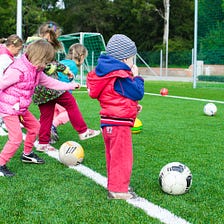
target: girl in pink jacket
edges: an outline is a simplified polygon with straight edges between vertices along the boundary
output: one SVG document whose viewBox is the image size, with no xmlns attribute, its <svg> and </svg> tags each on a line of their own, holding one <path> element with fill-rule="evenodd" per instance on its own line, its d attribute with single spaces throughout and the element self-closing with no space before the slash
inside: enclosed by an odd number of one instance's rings
<svg viewBox="0 0 224 224">
<path fill-rule="evenodd" d="M 44 74 L 43 70 L 47 64 L 51 62 L 54 58 L 55 51 L 51 44 L 45 40 L 37 40 L 28 46 L 25 53 L 21 57 L 11 64 L 5 72 L 0 83 L 0 116 L 2 117 L 8 131 L 8 140 L 0 154 L 0 176 L 15 176 L 6 166 L 7 162 L 13 157 L 22 142 L 22 132 L 20 124 L 21 123 L 27 131 L 24 145 L 24 149 L 21 158 L 22 162 L 28 163 L 43 164 L 44 160 L 38 157 L 32 150 L 34 143 L 39 132 L 40 125 L 38 121 L 28 109 L 28 108 L 32 101 L 32 97 L 35 87 L 39 84 L 57 90 L 71 90 L 79 87 L 79 83 L 65 83 L 54 79 Z"/>
<path fill-rule="evenodd" d="M 23 42 L 22 39 L 18 36 L 14 34 L 13 34 L 6 38 L 1 38 L 0 41 L 0 79 L 1 81 L 4 72 L 10 64 L 14 61 L 14 57 L 18 56 L 18 55 L 21 50 L 23 46 Z M 5 129 L 4 124 L 1 117 L 0 118 L 0 136 L 4 136 L 8 135 L 8 134 Z"/>
</svg>

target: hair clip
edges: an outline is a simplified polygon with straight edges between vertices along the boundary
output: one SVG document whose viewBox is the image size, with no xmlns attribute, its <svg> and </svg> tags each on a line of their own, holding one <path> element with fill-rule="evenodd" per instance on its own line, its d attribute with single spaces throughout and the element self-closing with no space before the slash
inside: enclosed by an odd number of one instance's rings
<svg viewBox="0 0 224 224">
<path fill-rule="evenodd" d="M 54 32 L 56 32 L 57 28 L 57 26 L 51 22 L 48 24 L 48 28 L 53 28 Z"/>
<path fill-rule="evenodd" d="M 16 44 L 17 43 L 19 39 L 16 39 L 11 43 Z"/>
</svg>

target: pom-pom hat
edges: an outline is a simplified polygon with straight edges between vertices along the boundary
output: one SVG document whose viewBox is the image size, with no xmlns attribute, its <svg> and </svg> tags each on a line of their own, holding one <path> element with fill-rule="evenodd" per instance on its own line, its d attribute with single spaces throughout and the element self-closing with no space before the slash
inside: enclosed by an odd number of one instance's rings
<svg viewBox="0 0 224 224">
<path fill-rule="evenodd" d="M 108 42 L 106 48 L 106 53 L 116 59 L 120 60 L 128 58 L 135 55 L 137 53 L 137 49 L 135 43 L 131 39 L 126 36 L 122 34 L 116 34 L 112 36 Z"/>
</svg>

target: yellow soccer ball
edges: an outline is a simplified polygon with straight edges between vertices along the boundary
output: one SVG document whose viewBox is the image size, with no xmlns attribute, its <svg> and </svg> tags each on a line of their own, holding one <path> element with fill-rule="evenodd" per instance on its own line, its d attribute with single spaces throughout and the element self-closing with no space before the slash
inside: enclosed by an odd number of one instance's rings
<svg viewBox="0 0 224 224">
<path fill-rule="evenodd" d="M 134 125 L 131 129 L 132 133 L 135 134 L 140 133 L 142 131 L 142 127 L 143 127 L 142 123 L 140 119 L 136 118 L 134 124 Z"/>
<path fill-rule="evenodd" d="M 82 146 L 78 143 L 74 141 L 68 141 L 64 143 L 63 143 L 60 148 L 59 151 L 59 158 L 60 162 L 67 166 L 74 166 L 79 164 L 83 161 L 84 157 L 84 150 Z"/>
</svg>

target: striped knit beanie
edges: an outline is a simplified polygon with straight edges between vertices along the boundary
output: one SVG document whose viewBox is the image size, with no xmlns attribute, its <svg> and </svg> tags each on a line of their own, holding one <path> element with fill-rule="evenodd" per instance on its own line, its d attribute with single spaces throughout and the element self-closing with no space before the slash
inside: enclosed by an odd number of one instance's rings
<svg viewBox="0 0 224 224">
<path fill-rule="evenodd" d="M 122 34 L 116 34 L 112 36 L 108 42 L 106 48 L 106 53 L 116 59 L 120 60 L 128 58 L 135 55 L 137 53 L 137 49 L 135 44 L 131 39 L 126 36 Z"/>
</svg>

